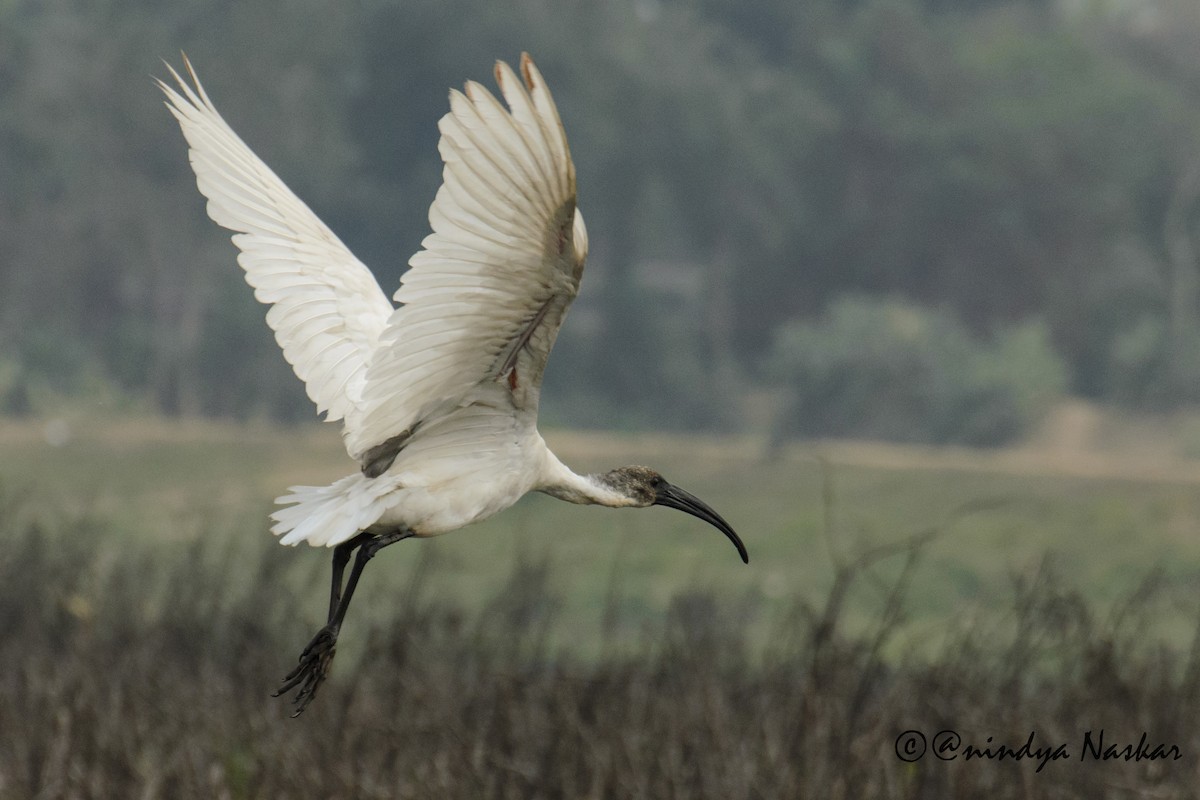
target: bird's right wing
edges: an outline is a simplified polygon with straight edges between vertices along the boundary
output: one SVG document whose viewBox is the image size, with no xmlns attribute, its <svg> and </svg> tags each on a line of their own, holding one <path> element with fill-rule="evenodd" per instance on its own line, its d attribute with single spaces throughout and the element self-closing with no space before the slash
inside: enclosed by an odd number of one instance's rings
<svg viewBox="0 0 1200 800">
<path fill-rule="evenodd" d="M 503 61 L 496 65 L 496 78 L 508 109 L 479 84 L 468 82 L 465 93 L 451 92 L 451 111 L 441 119 L 439 150 L 444 160 L 443 183 L 429 212 L 433 232 L 414 257 L 394 299 L 402 304 L 393 315 L 367 372 L 363 424 L 346 430 L 347 450 L 361 460 L 368 475 L 384 470 L 424 420 L 466 401 L 475 386 L 496 383 L 507 393 L 509 408 L 535 414 L 544 365 L 567 309 L 577 292 L 587 248 L 586 232 L 576 208 L 575 174 L 562 124 L 546 84 L 526 53 L 520 61 L 524 82 Z"/>
<path fill-rule="evenodd" d="M 309 208 L 252 152 L 218 113 L 185 57 L 185 64 L 195 86 L 189 85 L 168 65 L 183 94 L 159 80 L 158 84 L 167 97 L 167 107 L 178 121 L 190 146 L 189 156 L 201 193 L 208 199 L 207 212 L 216 223 L 237 233 L 232 239 L 241 251 L 238 260 L 259 301 L 272 305 L 266 316 L 286 359 L 306 385 L 307 393 L 330 422 L 344 418 L 347 431 L 354 430 L 362 411 L 361 397 L 366 367 L 393 308 L 371 273 Z"/>
</svg>

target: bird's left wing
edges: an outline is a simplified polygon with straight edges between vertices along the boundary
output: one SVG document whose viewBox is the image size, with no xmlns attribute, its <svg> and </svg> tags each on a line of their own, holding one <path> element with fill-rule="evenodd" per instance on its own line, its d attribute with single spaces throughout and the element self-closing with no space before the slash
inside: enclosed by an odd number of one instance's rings
<svg viewBox="0 0 1200 800">
<path fill-rule="evenodd" d="M 515 408 L 535 412 L 543 369 L 563 317 L 578 288 L 586 252 L 586 233 L 576 207 L 575 175 L 563 127 L 549 91 L 531 59 L 523 53 L 521 63 L 524 85 L 507 64 L 497 63 L 495 76 L 508 110 L 477 82 L 450 94 L 451 111 L 440 120 L 443 183 L 429 212 L 433 233 L 425 239 L 393 299 L 402 304 L 393 314 L 366 375 L 364 424 L 346 431 L 347 449 L 365 464 L 386 464 L 420 424 L 436 410 L 466 402 L 473 388 L 487 381 L 506 386 Z"/>
<path fill-rule="evenodd" d="M 287 360 L 306 385 L 307 393 L 329 421 L 345 418 L 345 430 L 354 430 L 361 414 L 361 394 L 367 365 L 393 308 L 371 273 L 309 208 L 259 159 L 217 112 L 185 57 L 185 63 L 194 87 L 167 65 L 179 86 L 179 91 L 159 81 L 170 111 L 176 117 L 189 144 L 189 157 L 201 193 L 208 198 L 207 213 L 217 224 L 234 231 L 233 241 L 241 251 L 238 260 L 259 301 L 272 305 L 266 317 Z"/>
</svg>

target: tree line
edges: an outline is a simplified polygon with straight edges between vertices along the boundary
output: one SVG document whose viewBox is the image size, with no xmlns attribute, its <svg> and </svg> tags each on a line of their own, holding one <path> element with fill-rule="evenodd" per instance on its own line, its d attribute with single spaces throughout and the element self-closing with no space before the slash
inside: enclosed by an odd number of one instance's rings
<svg viewBox="0 0 1200 800">
<path fill-rule="evenodd" d="M 446 109 L 446 89 L 471 78 L 489 85 L 492 60 L 532 52 L 555 92 L 573 149 L 592 244 L 588 275 L 547 373 L 546 414 L 556 423 L 730 429 L 782 415 L 779 432 L 822 433 L 792 418 L 825 419 L 866 392 L 885 393 L 891 381 L 861 379 L 861 370 L 894 362 L 874 340 L 907 341 L 915 363 L 941 358 L 929 333 L 948 325 L 978 356 L 950 362 L 982 366 L 930 373 L 930 383 L 974 381 L 953 396 L 982 397 L 969 414 L 989 413 L 996 385 L 1018 398 L 996 414 L 1036 413 L 1029 396 L 1066 392 L 1143 409 L 1194 404 L 1200 387 L 1196 219 L 1200 196 L 1200 12 L 1190 0 L 1121 4 L 1035 0 L 772 0 L 748 5 L 727 0 L 504 0 L 375 0 L 333 5 L 306 0 L 143 2 L 0 2 L 0 359 L 0 410 L 22 414 L 77 403 L 179 414 L 305 419 L 312 409 L 275 347 L 223 234 L 204 217 L 177 131 L 149 79 L 185 49 L 229 122 L 374 270 L 389 295 L 427 230 L 426 211 L 440 181 L 436 121 Z M 834 428 L 853 435 L 859 423 L 842 418 Z"/>
</svg>

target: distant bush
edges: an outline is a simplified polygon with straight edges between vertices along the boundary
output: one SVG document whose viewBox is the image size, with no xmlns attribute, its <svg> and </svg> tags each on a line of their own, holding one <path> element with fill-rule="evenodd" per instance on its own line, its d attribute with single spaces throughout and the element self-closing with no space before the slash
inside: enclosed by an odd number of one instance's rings
<svg viewBox="0 0 1200 800">
<path fill-rule="evenodd" d="M 1185 403 L 1194 404 L 1200 396 L 1200 332 L 1191 331 L 1180 337 L 1180 341 L 1173 341 L 1165 315 L 1145 313 L 1113 335 L 1107 354 L 1105 369 L 1104 395 L 1118 404 L 1131 408 L 1157 410 L 1176 408 Z"/>
<path fill-rule="evenodd" d="M 108 375 L 97 362 L 83 358 L 67 343 L 55 358 L 40 360 L 37 352 L 0 355 L 0 415 L 19 416 L 31 414 L 53 414 L 76 407 L 92 414 L 99 412 L 138 409 L 137 400 Z"/>
<path fill-rule="evenodd" d="M 900 441 L 997 445 L 1011 441 L 1026 432 L 1050 400 L 1061 393 L 1066 384 L 1066 368 L 1050 345 L 1047 327 L 1038 320 L 1005 328 L 990 339 L 977 338 L 952 314 L 912 306 L 896 301 L 853 297 L 836 301 L 817 321 L 794 321 L 779 328 L 767 361 L 767 372 L 787 392 L 787 403 L 776 424 L 775 439 L 781 440 L 796 436 L 852 436 Z"/>
</svg>

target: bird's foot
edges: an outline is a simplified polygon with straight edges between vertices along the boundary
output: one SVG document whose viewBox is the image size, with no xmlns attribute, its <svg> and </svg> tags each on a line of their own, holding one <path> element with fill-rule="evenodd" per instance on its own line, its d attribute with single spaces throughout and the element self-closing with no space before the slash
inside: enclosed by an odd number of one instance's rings
<svg viewBox="0 0 1200 800">
<path fill-rule="evenodd" d="M 320 686 L 326 678 L 336 651 L 337 627 L 328 624 L 316 634 L 300 655 L 298 665 L 286 675 L 281 685 L 271 696 L 278 697 L 299 686 L 299 691 L 294 700 L 293 718 L 299 716 L 314 698 Z"/>
</svg>

